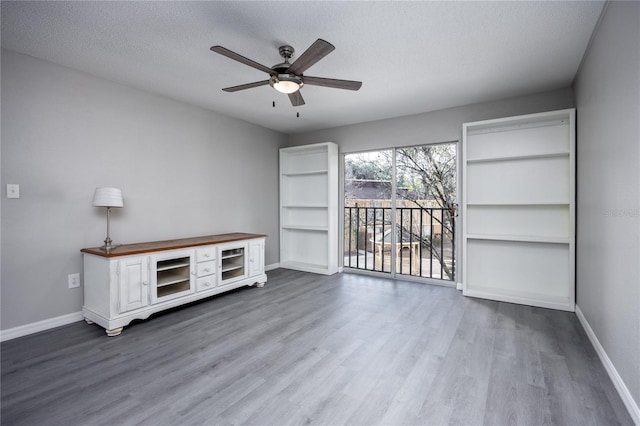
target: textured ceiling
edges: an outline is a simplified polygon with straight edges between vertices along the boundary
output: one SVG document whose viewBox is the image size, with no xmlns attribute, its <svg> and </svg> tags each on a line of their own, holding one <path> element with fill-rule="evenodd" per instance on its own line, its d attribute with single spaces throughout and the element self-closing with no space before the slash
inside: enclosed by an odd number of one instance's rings
<svg viewBox="0 0 640 426">
<path fill-rule="evenodd" d="M 295 133 L 435 110 L 449 107 L 568 87 L 572 82 L 605 2 L 366 2 L 275 2 L 271 1 L 253 2 L 15 2 L 1 1 L 2 47 L 37 57 L 287 133 Z M 221 45 L 269 67 L 282 61 L 276 48 L 283 44 L 291 44 L 299 55 L 319 37 L 331 42 L 337 49 L 308 70 L 307 75 L 364 81 L 359 92 L 310 86 L 301 89 L 307 105 L 293 108 L 286 97 L 265 86 L 234 93 L 222 92 L 222 88 L 266 79 L 266 74 L 209 51 L 210 46 Z"/>
</svg>

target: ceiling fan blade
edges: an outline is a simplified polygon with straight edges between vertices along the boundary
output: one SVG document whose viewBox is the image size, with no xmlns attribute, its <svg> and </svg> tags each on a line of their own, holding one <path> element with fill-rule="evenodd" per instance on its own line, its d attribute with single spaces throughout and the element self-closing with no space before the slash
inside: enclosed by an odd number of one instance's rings
<svg viewBox="0 0 640 426">
<path fill-rule="evenodd" d="M 221 46 L 214 46 L 209 49 L 214 52 L 222 55 L 254 68 L 267 73 L 275 76 L 276 72 L 270 68 L 256 62 L 241 55 L 227 49 Z"/>
<path fill-rule="evenodd" d="M 362 82 L 358 81 L 345 80 L 335 79 L 316 77 L 307 76 L 303 76 L 302 79 L 304 84 L 335 88 L 358 91 L 362 85 Z"/>
<path fill-rule="evenodd" d="M 297 60 L 289 67 L 287 72 L 291 74 L 299 75 L 323 58 L 335 49 L 333 45 L 322 39 L 318 39 L 304 52 L 299 56 Z"/>
<path fill-rule="evenodd" d="M 221 90 L 228 92 L 234 92 L 261 86 L 269 84 L 269 80 L 264 80 L 266 81 L 260 81 L 241 85 L 230 87 L 224 88 Z"/>
<path fill-rule="evenodd" d="M 292 105 L 295 107 L 296 106 L 300 106 L 305 104 L 305 102 L 299 90 L 295 92 L 288 95 Z"/>
</svg>

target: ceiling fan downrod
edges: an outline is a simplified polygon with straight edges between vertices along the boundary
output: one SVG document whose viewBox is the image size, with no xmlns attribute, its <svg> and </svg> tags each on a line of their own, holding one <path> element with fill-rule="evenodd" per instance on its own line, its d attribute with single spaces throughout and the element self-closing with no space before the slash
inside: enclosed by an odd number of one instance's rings
<svg viewBox="0 0 640 426">
<path fill-rule="evenodd" d="M 284 62 L 285 64 L 289 64 L 289 60 L 294 54 L 295 50 L 292 46 L 286 45 L 284 45 L 279 47 L 279 54 L 284 58 Z"/>
</svg>

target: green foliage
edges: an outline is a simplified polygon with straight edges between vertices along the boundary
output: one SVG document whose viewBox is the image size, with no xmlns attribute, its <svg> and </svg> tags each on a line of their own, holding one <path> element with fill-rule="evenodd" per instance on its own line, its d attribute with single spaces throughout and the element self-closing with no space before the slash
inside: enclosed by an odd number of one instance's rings
<svg viewBox="0 0 640 426">
<path fill-rule="evenodd" d="M 456 148 L 455 144 L 440 144 L 398 149 L 396 160 L 398 175 L 402 175 L 408 183 L 408 187 L 414 194 L 420 194 L 415 198 L 424 199 L 434 199 L 443 207 L 456 202 Z"/>
<path fill-rule="evenodd" d="M 411 194 L 410 199 L 435 200 L 442 206 L 447 206 L 456 201 L 456 144 L 442 144 L 396 149 L 396 160 L 397 188 L 406 189 L 403 193 Z M 384 181 L 392 181 L 392 150 L 387 150 L 374 153 L 353 154 L 345 156 L 345 179 Z"/>
<path fill-rule="evenodd" d="M 391 163 L 384 154 L 377 155 L 371 154 L 354 154 L 345 157 L 345 179 L 371 180 L 380 181 L 391 181 L 392 177 L 392 170 Z"/>
</svg>

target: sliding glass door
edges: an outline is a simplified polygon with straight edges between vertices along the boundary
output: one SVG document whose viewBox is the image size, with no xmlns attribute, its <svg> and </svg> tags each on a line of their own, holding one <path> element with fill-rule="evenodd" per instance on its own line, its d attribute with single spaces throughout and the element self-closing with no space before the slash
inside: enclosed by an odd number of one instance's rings
<svg viewBox="0 0 640 426">
<path fill-rule="evenodd" d="M 379 243 L 393 228 L 392 201 L 394 188 L 393 183 L 393 150 L 388 150 L 371 152 L 345 155 L 344 162 L 344 226 L 344 267 L 356 269 L 391 273 L 391 261 L 389 257 L 379 253 L 376 248 Z"/>
<path fill-rule="evenodd" d="M 456 143 L 401 148 L 363 153 L 347 154 L 344 158 L 344 268 L 386 273 L 396 276 L 405 276 L 453 281 L 455 277 L 455 229 L 457 177 Z"/>
</svg>

